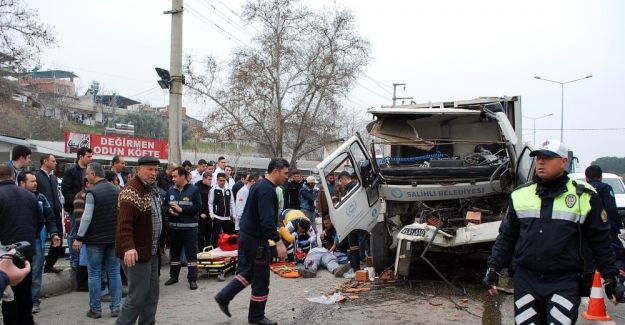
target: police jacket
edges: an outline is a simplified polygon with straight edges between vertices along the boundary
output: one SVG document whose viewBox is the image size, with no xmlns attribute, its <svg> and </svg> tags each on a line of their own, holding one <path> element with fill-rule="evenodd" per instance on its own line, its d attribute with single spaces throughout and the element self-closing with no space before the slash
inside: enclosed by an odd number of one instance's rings
<svg viewBox="0 0 625 325">
<path fill-rule="evenodd" d="M 608 184 L 604 183 L 599 180 L 589 180 L 588 183 L 594 187 L 603 205 L 604 210 L 607 215 L 611 228 L 611 232 L 612 246 L 615 252 L 617 259 L 625 259 L 625 249 L 622 242 L 618 238 L 622 224 L 621 219 L 618 213 L 613 188 Z"/>
<path fill-rule="evenodd" d="M 264 178 L 251 187 L 243 214 L 240 218 L 239 225 L 240 231 L 250 236 L 260 240 L 272 240 L 276 243 L 280 238 L 277 229 L 277 219 L 279 211 L 278 199 L 276 193 L 274 184 L 270 181 Z"/>
<path fill-rule="evenodd" d="M 317 197 L 317 191 L 307 183 L 305 183 L 300 190 L 300 209 L 309 211 L 314 213 L 315 209 L 315 201 Z"/>
<path fill-rule="evenodd" d="M 201 200 L 199 191 L 194 185 L 187 183 L 181 191 L 175 186 L 170 187 L 167 193 L 164 205 L 166 211 L 169 211 L 170 207 L 169 202 L 176 202 L 183 210 L 176 216 L 169 214 L 169 222 L 168 224 L 170 229 L 181 229 L 186 230 L 192 228 L 197 228 L 198 224 L 199 212 L 201 208 Z"/>
<path fill-rule="evenodd" d="M 508 267 L 512 259 L 517 267 L 544 274 L 580 273 L 588 261 L 584 262 L 580 240 L 580 234 L 589 247 L 603 277 L 617 276 L 617 271 L 614 265 L 614 253 L 610 246 L 610 229 L 607 219 L 601 220 L 601 203 L 594 190 L 589 184 L 573 181 L 565 174 L 555 180 L 543 181 L 535 177 L 534 181 L 521 186 L 512 192 L 507 216 L 501 223 L 498 236 L 488 261 L 488 266 L 497 270 Z M 581 194 L 577 189 L 576 184 L 580 184 Z"/>
<path fill-rule="evenodd" d="M 210 192 L 208 204 L 211 219 L 230 220 L 234 215 L 234 197 L 232 191 L 228 187 L 222 188 L 217 187 L 219 186 L 213 186 Z"/>
</svg>

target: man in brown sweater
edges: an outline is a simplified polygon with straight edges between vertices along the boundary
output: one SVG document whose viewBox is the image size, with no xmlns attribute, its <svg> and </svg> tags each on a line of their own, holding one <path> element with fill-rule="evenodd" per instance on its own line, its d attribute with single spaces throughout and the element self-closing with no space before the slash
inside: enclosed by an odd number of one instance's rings
<svg viewBox="0 0 625 325">
<path fill-rule="evenodd" d="M 123 267 L 128 279 L 129 291 L 116 324 L 135 324 L 138 318 L 139 324 L 154 324 L 159 296 L 158 261 L 159 247 L 158 243 L 162 232 L 162 223 L 161 200 L 156 184 L 159 160 L 153 157 L 146 156 L 139 159 L 136 176 L 125 184 L 119 195 L 115 249 L 117 256 L 123 260 Z"/>
<path fill-rule="evenodd" d="M 87 180 L 87 178 L 83 178 L 83 189 L 75 195 L 73 203 L 74 211 L 73 216 L 74 214 L 76 228 L 79 228 L 82 216 L 84 211 L 86 194 L 88 190 L 92 188 L 92 186 Z M 88 272 L 86 264 L 81 266 L 79 262 L 75 271 L 76 286 L 76 290 L 82 292 L 89 292 L 88 283 Z M 73 247 L 69 247 L 70 251 Z"/>
</svg>

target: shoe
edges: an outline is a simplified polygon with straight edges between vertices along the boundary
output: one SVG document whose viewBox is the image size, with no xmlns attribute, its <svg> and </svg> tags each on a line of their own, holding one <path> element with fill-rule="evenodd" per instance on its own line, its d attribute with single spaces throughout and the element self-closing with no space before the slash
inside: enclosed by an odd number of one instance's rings
<svg viewBox="0 0 625 325">
<path fill-rule="evenodd" d="M 92 311 L 91 309 L 87 312 L 86 316 L 90 318 L 97 319 L 101 318 L 102 314 L 99 312 Z"/>
<path fill-rule="evenodd" d="M 32 310 L 32 314 L 35 314 L 40 312 L 40 305 L 38 304 L 33 304 Z"/>
<path fill-rule="evenodd" d="M 215 301 L 216 301 L 220 309 L 226 316 L 231 317 L 231 313 L 230 315 L 228 304 L 229 306 L 229 302 L 222 302 L 217 299 L 217 297 L 215 297 Z"/>
<path fill-rule="evenodd" d="M 45 273 L 53 273 L 57 274 L 63 271 L 63 269 L 54 267 L 53 267 L 49 269 L 45 269 L 44 272 Z"/>
<path fill-rule="evenodd" d="M 315 278 L 316 276 L 316 272 L 314 272 L 306 268 L 300 268 L 302 269 L 298 269 L 299 274 L 304 278 Z"/>
<path fill-rule="evenodd" d="M 170 278 L 163 284 L 166 286 L 168 286 L 178 282 L 178 279 L 174 278 Z"/>
<path fill-rule="evenodd" d="M 190 281 L 189 284 L 190 289 L 192 290 L 196 290 L 198 287 L 196 281 Z"/>
<path fill-rule="evenodd" d="M 114 309 L 116 310 L 112 310 L 111 313 L 111 317 L 113 317 L 114 318 L 119 316 L 120 312 L 120 310 L 118 309 Z"/>
<path fill-rule="evenodd" d="M 110 294 L 106 293 L 108 294 L 106 294 L 101 297 L 101 301 L 104 302 L 109 302 L 111 301 L 111 297 Z"/>
<path fill-rule="evenodd" d="M 221 282 L 222 282 L 226 280 L 225 278 L 225 274 L 221 273 L 219 274 L 218 275 L 217 280 Z"/>
<path fill-rule="evenodd" d="M 335 277 L 340 278 L 341 276 L 342 278 L 344 274 L 350 270 L 350 265 L 348 262 L 347 264 L 343 264 L 338 267 L 334 272 Z"/>
<path fill-rule="evenodd" d="M 349 271 L 348 271 L 343 274 L 343 278 L 350 279 L 354 278 L 355 276 L 355 272 L 354 270 L 350 268 Z M 348 263 L 347 265 L 349 265 Z"/>
<path fill-rule="evenodd" d="M 250 321 L 249 324 L 267 325 L 277 325 L 277 322 L 271 320 L 266 317 L 263 318 L 257 321 Z"/>
</svg>

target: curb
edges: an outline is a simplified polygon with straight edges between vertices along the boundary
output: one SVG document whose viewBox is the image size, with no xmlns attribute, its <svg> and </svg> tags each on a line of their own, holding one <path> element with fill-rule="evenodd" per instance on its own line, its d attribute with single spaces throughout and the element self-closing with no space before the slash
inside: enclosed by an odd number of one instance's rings
<svg viewBox="0 0 625 325">
<path fill-rule="evenodd" d="M 61 272 L 57 273 L 44 273 L 42 279 L 41 296 L 44 297 L 58 295 L 71 292 L 74 289 L 73 272 L 69 267 Z"/>
</svg>

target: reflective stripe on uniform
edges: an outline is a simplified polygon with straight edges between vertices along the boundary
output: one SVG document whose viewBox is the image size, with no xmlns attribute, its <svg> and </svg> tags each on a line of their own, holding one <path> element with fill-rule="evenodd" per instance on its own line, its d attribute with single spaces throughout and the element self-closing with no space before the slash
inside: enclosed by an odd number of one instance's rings
<svg viewBox="0 0 625 325">
<path fill-rule="evenodd" d="M 169 227 L 187 228 L 198 227 L 198 223 L 169 223 Z"/>
<path fill-rule="evenodd" d="M 563 220 L 572 222 L 577 223 L 579 218 L 579 223 L 583 223 L 585 219 L 585 216 L 581 216 L 581 219 L 578 213 L 566 211 L 552 211 L 552 219 Z"/>
<path fill-rule="evenodd" d="M 556 307 L 552 307 L 550 311 L 550 314 L 552 317 L 563 325 L 569 325 L 571 324 L 571 320 L 558 309 Z"/>
<path fill-rule="evenodd" d="M 220 220 L 227 221 L 231 220 L 231 217 L 227 217 L 216 215 L 214 215 L 214 218 Z"/>
<path fill-rule="evenodd" d="M 533 309 L 535 308 L 529 308 L 515 317 L 515 323 L 520 325 L 522 324 L 529 319 L 537 314 L 537 312 Z"/>
<path fill-rule="evenodd" d="M 517 217 L 521 219 L 522 218 L 539 218 L 540 216 L 540 211 L 538 210 L 522 210 L 520 211 L 516 211 Z"/>
<path fill-rule="evenodd" d="M 574 304 L 567 299 L 562 296 L 557 294 L 553 294 L 551 301 L 559 305 L 569 311 L 573 308 Z"/>
<path fill-rule="evenodd" d="M 248 286 L 249 284 L 249 283 L 242 275 L 238 274 L 236 276 L 235 274 L 235 279 L 239 281 L 239 282 L 245 286 Z"/>
<path fill-rule="evenodd" d="M 193 202 L 189 201 L 177 201 L 177 204 L 180 206 L 192 206 L 193 204 Z"/>
<path fill-rule="evenodd" d="M 526 294 L 526 295 L 522 297 L 515 301 L 515 306 L 519 309 L 531 302 L 534 301 L 534 297 L 530 294 Z"/>
<path fill-rule="evenodd" d="M 268 295 L 261 296 L 257 296 L 251 295 L 250 298 L 251 301 L 260 302 L 262 302 L 267 301 L 268 297 Z"/>
</svg>

